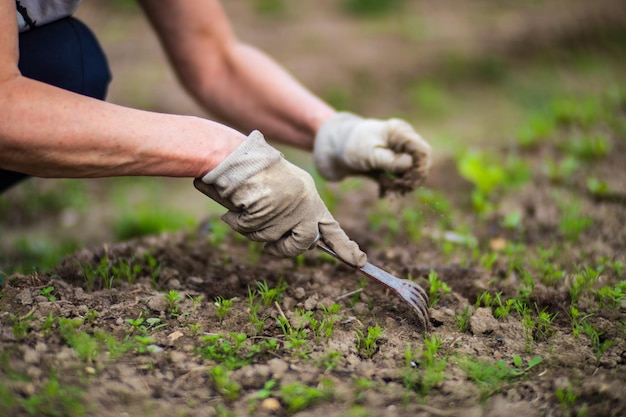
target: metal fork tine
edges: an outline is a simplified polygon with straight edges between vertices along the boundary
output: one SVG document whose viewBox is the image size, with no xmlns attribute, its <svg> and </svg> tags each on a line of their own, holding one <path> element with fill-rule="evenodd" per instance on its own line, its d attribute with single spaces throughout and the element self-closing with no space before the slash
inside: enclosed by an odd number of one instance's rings
<svg viewBox="0 0 626 417">
<path fill-rule="evenodd" d="M 430 325 L 428 307 L 428 296 L 424 289 L 414 282 L 396 277 L 377 267 L 368 262 L 365 266 L 358 268 L 363 274 L 390 288 L 413 308 L 422 324 L 426 330 L 430 330 Z M 336 253 L 321 240 L 317 240 L 317 247 L 340 260 Z"/>
</svg>

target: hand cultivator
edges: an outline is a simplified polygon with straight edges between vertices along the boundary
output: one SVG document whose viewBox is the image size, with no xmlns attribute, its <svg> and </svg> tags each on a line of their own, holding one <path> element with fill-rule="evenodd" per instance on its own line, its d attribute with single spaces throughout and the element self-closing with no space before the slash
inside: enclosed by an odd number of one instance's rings
<svg viewBox="0 0 626 417">
<path fill-rule="evenodd" d="M 422 287 L 410 280 L 398 278 L 368 262 L 358 270 L 364 275 L 386 286 L 398 295 L 412 307 L 426 330 L 430 329 L 430 325 L 428 307 L 428 295 Z M 316 247 L 340 260 L 336 253 L 321 240 L 317 240 Z"/>
</svg>

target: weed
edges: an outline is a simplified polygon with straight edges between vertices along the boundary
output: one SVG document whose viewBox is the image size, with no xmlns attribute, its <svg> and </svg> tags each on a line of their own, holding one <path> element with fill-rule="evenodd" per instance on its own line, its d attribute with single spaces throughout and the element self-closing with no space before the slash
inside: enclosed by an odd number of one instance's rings
<svg viewBox="0 0 626 417">
<path fill-rule="evenodd" d="M 136 282 L 137 277 L 138 277 L 142 270 L 142 266 L 133 262 L 133 259 L 128 260 L 122 259 L 118 259 L 117 262 L 111 265 L 111 271 L 113 276 L 117 278 L 125 281 L 132 285 Z"/>
<path fill-rule="evenodd" d="M 83 319 L 70 319 L 58 317 L 59 332 L 66 343 L 74 349 L 80 359 L 85 362 L 91 364 L 100 352 L 100 347 L 97 339 L 85 332 L 78 330 L 83 323 Z"/>
<path fill-rule="evenodd" d="M 568 384 L 568 386 L 564 388 L 556 388 L 554 393 L 557 400 L 563 410 L 572 410 L 578 398 L 578 396 L 571 385 L 572 384 Z"/>
<path fill-rule="evenodd" d="M 323 320 L 319 321 L 312 317 L 310 319 L 310 324 L 312 332 L 317 341 L 318 339 L 323 336 L 327 339 L 331 338 L 334 332 L 335 324 L 342 317 L 338 313 L 341 308 L 341 306 L 337 304 L 334 304 L 329 307 L 322 306 L 322 319 Z"/>
<path fill-rule="evenodd" d="M 470 320 L 472 315 L 472 311 L 469 305 L 467 305 L 464 310 L 460 312 L 455 315 L 455 321 L 460 332 L 468 332 L 470 329 Z"/>
<path fill-rule="evenodd" d="M 27 335 L 29 331 L 30 327 L 30 323 L 34 318 L 32 314 L 29 314 L 25 317 L 20 318 L 20 317 L 16 315 L 10 314 L 10 316 L 12 323 L 12 329 L 13 335 L 18 342 L 22 341 Z"/>
<path fill-rule="evenodd" d="M 458 364 L 470 380 L 474 382 L 478 387 L 480 391 L 480 398 L 484 401 L 492 395 L 500 391 L 501 387 L 507 382 L 525 373 L 542 361 L 539 359 L 534 359 L 523 369 L 521 359 L 514 359 L 521 367 L 510 368 L 503 360 L 499 361 L 494 364 L 485 361 L 477 360 L 469 356 L 463 356 L 458 359 Z"/>
<path fill-rule="evenodd" d="M 263 388 L 258 391 L 257 390 L 256 397 L 257 399 L 262 400 L 270 397 L 273 393 L 273 392 L 277 385 L 277 381 L 275 379 L 271 379 L 267 381 L 266 381 L 263 387 Z"/>
<path fill-rule="evenodd" d="M 356 342 L 357 348 L 362 355 L 366 358 L 371 358 L 376 352 L 378 348 L 378 342 L 383 334 L 383 330 L 377 325 L 375 326 L 368 326 L 366 335 L 361 329 L 355 329 L 356 338 Z"/>
<path fill-rule="evenodd" d="M 214 389 L 223 397 L 225 401 L 233 401 L 239 398 L 241 391 L 240 385 L 235 381 L 231 379 L 229 370 L 225 367 L 220 365 L 217 365 L 209 370 L 209 375 L 212 381 Z"/>
<path fill-rule="evenodd" d="M 29 415 L 78 417 L 87 415 L 87 411 L 82 403 L 82 391 L 76 386 L 65 384 L 61 384 L 53 374 L 46 384 L 42 386 L 38 392 L 20 401 L 22 407 Z"/>
<path fill-rule="evenodd" d="M 152 284 L 153 289 L 158 289 L 158 281 L 160 276 L 161 270 L 161 266 L 155 257 L 148 253 L 145 253 L 143 257 L 144 257 L 144 262 L 146 262 L 149 270 L 149 273 Z"/>
<path fill-rule="evenodd" d="M 582 324 L 582 328 L 583 332 L 587 335 L 590 341 L 596 356 L 596 361 L 598 362 L 604 353 L 611 347 L 617 343 L 611 340 L 605 339 L 602 337 L 604 333 L 598 332 L 589 322 L 585 321 Z"/>
<path fill-rule="evenodd" d="M 367 379 L 362 377 L 356 377 L 352 379 L 355 391 L 355 397 L 354 401 L 357 403 L 361 403 L 365 400 L 365 396 L 366 392 L 370 390 L 376 386 L 376 382 Z"/>
<path fill-rule="evenodd" d="M 448 294 L 451 292 L 451 288 L 444 282 L 440 280 L 436 271 L 431 269 L 428 276 L 428 280 L 430 285 L 429 289 L 429 293 L 430 307 L 434 307 L 437 303 L 442 295 Z"/>
<path fill-rule="evenodd" d="M 55 289 L 54 286 L 48 286 L 40 290 L 40 294 L 45 297 L 48 301 L 52 301 L 50 302 L 56 301 L 56 295 L 52 294 Z"/>
<path fill-rule="evenodd" d="M 322 355 L 318 361 L 318 366 L 322 366 L 326 371 L 330 371 L 337 368 L 343 360 L 343 354 L 338 351 L 334 351 L 330 350 L 332 351 L 327 351 Z"/>
<path fill-rule="evenodd" d="M 594 268 L 587 266 L 583 268 L 579 267 L 577 272 L 572 278 L 568 289 L 570 298 L 572 304 L 577 304 L 583 295 L 590 290 L 593 285 L 599 278 L 604 268 L 601 266 Z"/>
<path fill-rule="evenodd" d="M 301 357 L 306 358 L 308 354 L 306 351 L 301 350 L 302 348 L 308 341 L 306 337 L 305 326 L 309 323 L 313 312 L 296 309 L 295 312 L 296 317 L 295 318 L 296 326 L 292 325 L 285 316 L 279 315 L 276 320 L 281 328 L 285 337 L 285 349 L 294 351 L 292 352 Z"/>
<path fill-rule="evenodd" d="M 232 308 L 233 302 L 234 302 L 234 298 L 229 299 L 225 299 L 220 296 L 215 299 L 214 307 L 216 308 L 219 323 L 222 324 L 224 319 L 226 315 Z"/>
<path fill-rule="evenodd" d="M 555 184 L 564 184 L 569 180 L 579 167 L 578 159 L 572 156 L 568 156 L 558 162 L 548 159 L 543 168 L 543 172 L 550 181 Z"/>
<path fill-rule="evenodd" d="M 581 214 L 580 205 L 577 201 L 571 201 L 568 203 L 561 203 L 560 206 L 561 215 L 559 223 L 559 229 L 564 236 L 570 241 L 576 241 L 582 233 L 592 225 L 592 218 Z"/>
<path fill-rule="evenodd" d="M 609 285 L 601 287 L 596 293 L 596 297 L 601 308 L 614 308 L 616 309 L 620 307 L 622 301 L 626 299 L 626 281 L 621 281 L 613 287 Z"/>
<path fill-rule="evenodd" d="M 255 343 L 251 343 L 246 334 L 232 332 L 227 335 L 215 334 L 205 336 L 200 339 L 203 346 L 197 348 L 198 353 L 205 358 L 214 361 L 228 369 L 233 370 L 240 368 L 251 363 L 255 356 L 266 351 L 274 351 L 277 347 L 277 341 L 274 339 L 268 339 Z"/>
<path fill-rule="evenodd" d="M 84 265 L 79 263 L 79 267 L 82 273 L 86 284 L 86 288 L 87 292 L 93 292 L 96 288 L 96 282 L 100 283 L 99 288 L 102 288 L 102 283 L 107 283 L 110 281 L 109 268 L 109 261 L 107 257 L 102 257 L 95 268 L 92 264 L 88 263 Z"/>
<path fill-rule="evenodd" d="M 183 299 L 179 292 L 175 290 L 171 290 L 166 293 L 165 297 L 167 301 L 167 309 L 171 316 L 175 316 L 179 314 L 180 308 L 179 304 Z"/>
<path fill-rule="evenodd" d="M 591 314 L 582 315 L 578 309 L 574 305 L 570 305 L 570 317 L 572 328 L 572 333 L 577 340 L 583 328 L 583 325 L 588 318 L 592 316 Z"/>
<path fill-rule="evenodd" d="M 194 336 L 194 337 L 199 335 L 202 325 L 197 323 L 188 323 L 187 326 L 191 331 L 191 335 Z"/>
<path fill-rule="evenodd" d="M 442 339 L 433 335 L 424 340 L 424 348 L 421 354 L 415 354 L 409 343 L 405 351 L 405 367 L 403 370 L 403 382 L 406 389 L 410 392 L 418 392 L 422 395 L 426 395 L 431 389 L 445 379 L 445 375 L 444 371 L 447 365 L 447 358 L 439 359 L 435 358 L 442 344 Z"/>
<path fill-rule="evenodd" d="M 261 282 L 259 281 L 256 282 L 258 290 L 258 293 L 264 306 L 267 307 L 281 300 L 287 287 L 287 285 L 284 281 L 280 280 L 276 287 L 270 289 L 266 281 Z"/>
<path fill-rule="evenodd" d="M 330 398 L 332 395 L 332 382 L 328 381 L 321 381 L 322 388 L 318 388 L 310 387 L 300 382 L 294 382 L 280 387 L 280 395 L 282 400 L 287 407 L 287 411 L 292 414 L 305 409 L 317 402 L 323 399 Z"/>
<path fill-rule="evenodd" d="M 512 359 L 514 367 L 511 371 L 511 376 L 520 376 L 525 374 L 529 372 L 533 368 L 540 364 L 544 360 L 540 357 L 535 357 L 528 361 L 527 365 L 524 365 L 522 358 L 518 355 L 514 355 Z"/>
</svg>

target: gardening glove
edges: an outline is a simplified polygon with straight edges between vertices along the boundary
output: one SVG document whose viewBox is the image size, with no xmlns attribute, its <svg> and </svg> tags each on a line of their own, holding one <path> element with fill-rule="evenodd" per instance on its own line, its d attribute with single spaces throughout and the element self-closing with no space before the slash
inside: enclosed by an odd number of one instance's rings
<svg viewBox="0 0 626 417">
<path fill-rule="evenodd" d="M 367 259 L 356 243 L 350 240 L 331 215 L 318 194 L 312 177 L 306 172 L 285 160 L 280 152 L 266 143 L 262 134 L 254 130 L 243 143 L 215 168 L 201 178 L 196 178 L 194 184 L 196 188 L 230 210 L 221 218 L 236 231 L 254 241 L 266 242 L 265 249 L 269 254 L 281 257 L 293 257 L 313 247 L 320 236 L 346 263 L 355 266 L 363 266 Z"/>
<path fill-rule="evenodd" d="M 316 134 L 313 153 L 314 161 L 320 175 L 329 180 L 340 180 L 349 175 L 363 174 L 374 178 L 380 183 L 382 195 L 388 190 L 403 193 L 414 189 L 427 177 L 431 162 L 431 146 L 421 138 L 406 121 L 398 119 L 381 120 L 375 119 L 366 119 L 350 113 L 341 112 L 336 114 L 324 123 Z"/>
</svg>

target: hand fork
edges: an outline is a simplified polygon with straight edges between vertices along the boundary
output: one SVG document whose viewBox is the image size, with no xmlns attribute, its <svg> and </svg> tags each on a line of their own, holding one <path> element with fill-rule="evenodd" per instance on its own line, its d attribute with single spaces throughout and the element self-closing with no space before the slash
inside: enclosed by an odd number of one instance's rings
<svg viewBox="0 0 626 417">
<path fill-rule="evenodd" d="M 362 267 L 358 268 L 361 273 L 366 276 L 373 279 L 389 288 L 398 295 L 412 307 L 426 330 L 430 330 L 430 325 L 428 307 L 428 295 L 422 287 L 410 280 L 398 278 L 368 262 Z M 339 260 L 341 260 L 337 254 L 321 240 L 318 240 L 316 244 L 318 248 Z"/>
</svg>

